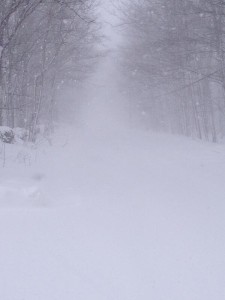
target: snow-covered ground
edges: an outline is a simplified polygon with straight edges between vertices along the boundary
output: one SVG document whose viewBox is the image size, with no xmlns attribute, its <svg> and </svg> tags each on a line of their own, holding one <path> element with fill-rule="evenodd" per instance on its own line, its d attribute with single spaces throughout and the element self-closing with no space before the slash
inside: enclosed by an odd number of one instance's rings
<svg viewBox="0 0 225 300">
<path fill-rule="evenodd" d="M 224 146 L 208 144 L 162 134 L 125 131 L 119 134 L 97 134 L 86 131 L 69 132 L 67 138 L 63 135 L 57 139 L 57 143 L 35 155 L 30 166 L 20 162 L 8 163 L 4 169 L 1 166 L 0 187 L 0 299 L 5 300 L 91 300 L 138 300 L 142 299 L 167 300 L 206 300 L 225 299 L 225 183 L 225 155 Z"/>
</svg>

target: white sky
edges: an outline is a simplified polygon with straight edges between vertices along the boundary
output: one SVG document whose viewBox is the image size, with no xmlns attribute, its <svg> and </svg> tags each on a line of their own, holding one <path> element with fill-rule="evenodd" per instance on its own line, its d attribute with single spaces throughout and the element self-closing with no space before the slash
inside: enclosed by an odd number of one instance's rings
<svg viewBox="0 0 225 300">
<path fill-rule="evenodd" d="M 119 23 L 118 19 L 116 16 L 116 10 L 114 6 L 115 5 L 117 1 L 115 0 L 102 0 L 101 3 L 100 13 L 103 24 L 103 28 L 102 29 L 107 39 L 107 45 L 109 48 L 113 48 L 119 43 L 120 37 L 117 30 L 115 26 Z"/>
</svg>

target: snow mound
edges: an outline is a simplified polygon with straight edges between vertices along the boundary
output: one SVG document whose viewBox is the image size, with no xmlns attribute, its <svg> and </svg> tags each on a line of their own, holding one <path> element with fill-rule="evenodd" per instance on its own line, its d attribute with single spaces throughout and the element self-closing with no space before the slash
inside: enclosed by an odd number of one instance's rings
<svg viewBox="0 0 225 300">
<path fill-rule="evenodd" d="M 29 133 L 28 130 L 27 130 L 24 128 L 17 127 L 13 129 L 13 133 L 14 131 L 16 141 L 25 141 L 27 138 Z"/>
<path fill-rule="evenodd" d="M 0 126 L 0 140 L 5 143 L 9 143 L 9 144 L 13 143 L 14 139 L 14 134 L 13 130 L 9 127 L 5 126 Z"/>
<path fill-rule="evenodd" d="M 3 206 L 3 207 L 12 206 L 18 207 L 19 206 L 40 206 L 44 205 L 44 201 L 43 200 L 44 198 L 39 187 L 33 183 L 29 183 L 16 181 L 10 181 L 6 182 L 0 183 L 0 207 Z"/>
</svg>

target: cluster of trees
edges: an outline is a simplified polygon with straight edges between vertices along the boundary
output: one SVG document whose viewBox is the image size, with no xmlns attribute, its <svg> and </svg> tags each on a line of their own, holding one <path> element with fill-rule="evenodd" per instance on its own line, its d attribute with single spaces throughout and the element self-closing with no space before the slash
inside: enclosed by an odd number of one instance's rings
<svg viewBox="0 0 225 300">
<path fill-rule="evenodd" d="M 161 129 L 189 136 L 210 140 L 216 142 L 225 135 L 225 0 L 220 0 L 133 0 L 124 2 L 120 8 L 122 12 L 123 28 L 125 28 L 124 43 L 121 49 L 121 62 L 125 85 L 129 86 L 130 112 L 131 118 L 150 128 Z"/>
<path fill-rule="evenodd" d="M 54 118 L 56 103 L 56 95 L 61 88 L 66 85 L 77 82 L 85 78 L 93 66 L 98 55 L 95 45 L 99 39 L 99 25 L 96 21 L 96 0 L 0 0 L 0 125 L 5 125 L 12 128 L 17 127 L 25 128 L 29 130 L 29 139 L 34 140 L 37 129 L 39 123 L 45 123 L 48 129 L 52 128 Z"/>
</svg>

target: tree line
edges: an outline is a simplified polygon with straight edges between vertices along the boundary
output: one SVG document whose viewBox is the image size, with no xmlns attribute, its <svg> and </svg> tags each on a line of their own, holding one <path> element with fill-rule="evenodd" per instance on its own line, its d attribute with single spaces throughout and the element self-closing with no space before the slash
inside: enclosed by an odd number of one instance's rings
<svg viewBox="0 0 225 300">
<path fill-rule="evenodd" d="M 29 132 L 29 140 L 34 140 L 38 125 L 42 122 L 50 131 L 54 122 L 56 107 L 56 94 L 66 85 L 74 84 L 83 80 L 92 69 L 98 55 L 96 45 L 100 39 L 99 30 L 99 25 L 96 19 L 96 0 L 1 0 L 0 5 L 0 125 L 8 126 L 12 128 L 19 127 L 26 128 Z"/>
<path fill-rule="evenodd" d="M 129 108 L 132 122 L 146 127 L 199 138 L 216 142 L 225 136 L 225 0 L 151 0 L 133 0 L 123 2 L 120 7 L 122 23 L 124 31 L 124 42 L 120 50 L 120 59 L 121 69 L 124 75 L 123 85 L 128 86 Z"/>
</svg>

